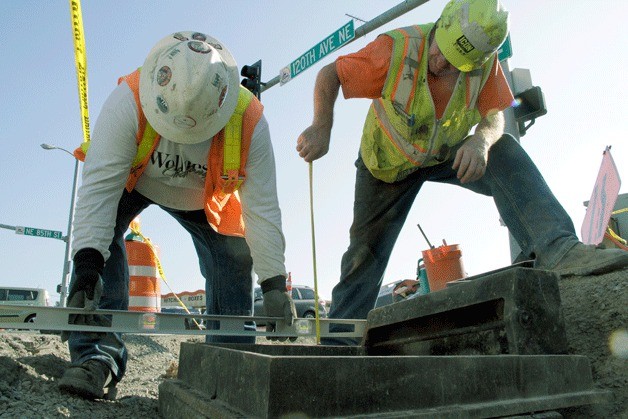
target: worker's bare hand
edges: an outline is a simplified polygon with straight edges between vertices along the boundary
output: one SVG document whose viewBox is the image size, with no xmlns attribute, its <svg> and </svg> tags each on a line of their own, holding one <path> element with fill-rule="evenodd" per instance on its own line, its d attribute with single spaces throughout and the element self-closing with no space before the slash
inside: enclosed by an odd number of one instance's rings
<svg viewBox="0 0 628 419">
<path fill-rule="evenodd" d="M 484 138 L 474 135 L 467 139 L 457 151 L 452 168 L 457 171 L 457 177 L 462 184 L 475 181 L 479 179 L 485 174 L 488 158 L 489 145 Z"/>
<path fill-rule="evenodd" d="M 300 156 L 307 162 L 312 162 L 328 153 L 330 141 L 331 129 L 322 126 L 312 125 L 303 131 L 299 137 L 298 137 L 296 149 Z"/>
</svg>

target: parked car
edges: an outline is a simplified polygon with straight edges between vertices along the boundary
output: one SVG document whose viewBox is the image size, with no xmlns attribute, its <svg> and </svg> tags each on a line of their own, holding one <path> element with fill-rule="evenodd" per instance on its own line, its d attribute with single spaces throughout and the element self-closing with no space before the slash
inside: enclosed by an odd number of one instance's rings
<svg viewBox="0 0 628 419">
<path fill-rule="evenodd" d="M 14 322 L 19 323 L 34 322 L 36 318 L 36 313 L 29 309 L 17 309 L 11 307 L 13 306 L 49 306 L 49 297 L 48 293 L 45 289 L 39 288 L 11 287 L 0 287 L 0 321 L 5 322 Z"/>
<path fill-rule="evenodd" d="M 292 288 L 292 298 L 294 302 L 298 318 L 315 318 L 315 290 L 307 286 L 293 285 Z M 265 316 L 263 309 L 263 294 L 260 287 L 256 287 L 254 291 L 254 316 Z M 319 298 L 318 305 L 319 318 L 327 318 L 327 312 L 325 300 Z M 265 322 L 261 321 L 257 321 L 257 326 L 264 326 Z"/>
<path fill-rule="evenodd" d="M 198 329 L 197 323 L 202 330 L 206 327 L 201 319 L 185 318 L 184 322 L 186 329 Z M 179 306 L 173 306 L 169 307 L 161 307 L 161 313 L 178 314 L 186 315 L 188 314 L 184 308 Z M 200 309 L 196 308 L 189 308 L 189 314 L 198 314 L 202 315 L 203 314 Z M 194 320 L 196 320 L 196 324 L 195 323 Z"/>
</svg>

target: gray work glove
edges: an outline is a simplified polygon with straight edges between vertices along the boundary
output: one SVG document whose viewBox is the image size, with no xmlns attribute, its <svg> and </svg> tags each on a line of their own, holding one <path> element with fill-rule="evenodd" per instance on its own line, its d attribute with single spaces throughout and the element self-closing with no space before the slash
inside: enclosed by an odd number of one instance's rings
<svg viewBox="0 0 628 419">
<path fill-rule="evenodd" d="M 84 309 L 87 313 L 97 309 L 103 292 L 103 286 L 102 275 L 104 264 L 104 258 L 100 252 L 91 248 L 86 248 L 77 252 L 74 258 L 74 274 L 69 293 L 66 307 L 79 308 Z M 83 325 L 102 326 L 111 327 L 111 321 L 107 316 L 87 314 L 69 314 L 68 324 Z M 69 337 L 70 331 L 63 331 L 61 337 L 64 343 Z"/>
<path fill-rule="evenodd" d="M 263 292 L 263 304 L 264 314 L 269 317 L 282 317 L 288 326 L 291 326 L 296 316 L 296 311 L 294 303 L 288 294 L 285 283 L 285 277 L 281 275 L 267 279 L 260 284 Z M 277 326 L 275 322 L 268 322 L 266 328 L 267 332 L 275 331 Z M 272 337 L 268 336 L 267 339 L 284 341 L 288 339 L 287 337 Z M 297 339 L 291 338 L 291 342 Z"/>
</svg>

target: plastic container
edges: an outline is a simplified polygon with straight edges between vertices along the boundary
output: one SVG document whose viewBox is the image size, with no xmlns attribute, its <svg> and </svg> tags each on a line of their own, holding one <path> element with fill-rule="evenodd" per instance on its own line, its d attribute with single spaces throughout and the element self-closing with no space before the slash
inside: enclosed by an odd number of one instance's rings
<svg viewBox="0 0 628 419">
<path fill-rule="evenodd" d="M 420 285 L 417 294 L 422 295 L 429 294 L 430 290 L 426 268 L 422 258 L 418 260 L 417 271 L 417 280 L 419 280 Z"/>
<path fill-rule="evenodd" d="M 448 282 L 466 277 L 462 257 L 462 253 L 457 244 L 448 245 L 443 241 L 444 245 L 437 247 L 422 251 L 423 260 L 427 274 L 427 278 L 430 292 L 437 291 L 446 288 Z"/>
</svg>

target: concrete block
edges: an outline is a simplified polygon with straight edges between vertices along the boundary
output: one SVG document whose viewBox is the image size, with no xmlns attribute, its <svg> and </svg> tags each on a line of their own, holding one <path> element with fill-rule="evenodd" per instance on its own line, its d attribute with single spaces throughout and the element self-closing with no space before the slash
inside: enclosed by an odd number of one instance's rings
<svg viewBox="0 0 628 419">
<path fill-rule="evenodd" d="M 545 411 L 607 400 L 608 393 L 592 389 L 590 366 L 586 357 L 567 355 L 525 356 L 502 355 L 486 356 L 364 356 L 361 348 L 285 345 L 212 345 L 184 343 L 181 348 L 178 380 L 160 385 L 160 413 L 164 418 L 195 417 L 363 417 L 368 414 L 377 417 L 493 417 Z M 191 389 L 188 394 L 202 393 L 196 400 L 177 400 L 185 389 Z M 225 411 L 209 412 L 207 416 L 197 416 L 204 409 L 214 409 L 224 407 Z"/>
<path fill-rule="evenodd" d="M 527 268 L 513 267 L 466 279 L 443 290 L 372 310 L 368 316 L 364 344 L 368 355 L 488 355 L 509 354 L 526 355 L 567 353 L 568 347 L 558 285 L 558 277 L 552 272 Z"/>
</svg>

